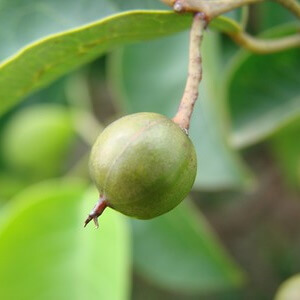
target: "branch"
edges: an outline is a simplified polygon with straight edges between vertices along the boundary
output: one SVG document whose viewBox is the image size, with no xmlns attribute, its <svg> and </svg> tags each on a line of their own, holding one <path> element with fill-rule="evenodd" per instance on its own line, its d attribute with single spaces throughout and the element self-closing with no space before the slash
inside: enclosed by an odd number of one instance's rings
<svg viewBox="0 0 300 300">
<path fill-rule="evenodd" d="M 206 15 L 209 20 L 234 9 L 247 5 L 262 2 L 266 0 L 160 0 L 170 6 L 177 12 L 202 12 Z M 287 1 L 293 1 L 289 0 Z M 286 0 L 281 0 L 284 1 Z"/>
<path fill-rule="evenodd" d="M 196 13 L 194 17 L 192 27 L 190 33 L 189 63 L 188 70 L 188 75 L 185 89 L 176 115 L 172 120 L 179 125 L 183 129 L 188 132 L 189 127 L 190 123 L 190 119 L 193 111 L 194 105 L 198 97 L 198 92 L 199 84 L 202 78 L 202 60 L 201 56 L 200 47 L 202 41 L 204 28 L 207 26 L 206 16 L 202 13 Z"/>
<path fill-rule="evenodd" d="M 300 3 L 298 1 L 294 0 L 274 0 L 279 3 L 288 9 L 299 18 L 300 18 Z"/>
<path fill-rule="evenodd" d="M 227 12 L 246 5 L 258 3 L 265 1 L 266 0 L 160 0 L 170 6 L 177 12 L 202 12 L 210 19 L 214 18 L 218 16 Z M 288 9 L 300 19 L 300 3 L 296 0 L 272 0 L 277 2 L 283 6 Z"/>
<path fill-rule="evenodd" d="M 300 34 L 296 34 L 276 39 L 261 39 L 253 37 L 248 34 L 244 32 L 239 32 L 235 33 L 228 34 L 236 43 L 245 48 L 255 53 L 264 54 L 277 52 L 296 47 L 300 47 Z"/>
</svg>

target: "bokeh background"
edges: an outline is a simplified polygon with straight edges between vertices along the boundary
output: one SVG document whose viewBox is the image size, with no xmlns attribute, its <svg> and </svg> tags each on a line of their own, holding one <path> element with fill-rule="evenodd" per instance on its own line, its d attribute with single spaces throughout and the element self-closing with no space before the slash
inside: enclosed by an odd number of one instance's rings
<svg viewBox="0 0 300 300">
<path fill-rule="evenodd" d="M 107 300 L 188 299 L 273 299 L 281 283 L 300 272 L 300 203 L 299 198 L 300 176 L 300 48 L 269 55 L 256 55 L 239 48 L 225 35 L 209 28 L 205 34 L 203 46 L 203 79 L 191 126 L 191 138 L 196 147 L 198 159 L 198 174 L 190 197 L 170 213 L 149 221 L 132 220 L 113 211 L 106 211 L 100 220 L 100 227 L 97 231 L 93 226 L 83 229 L 83 221 L 97 199 L 97 193 L 90 180 L 88 172 L 88 158 L 91 145 L 104 127 L 122 115 L 149 110 L 164 114 L 171 118 L 175 113 L 185 84 L 188 56 L 188 32 L 184 31 L 157 39 L 121 46 L 72 71 L 28 96 L 24 100 L 0 116 L 0 293 L 2 299 L 96 299 Z M 130 9 L 169 9 L 158 1 L 55 1 L 28 1 L 9 0 L 1 2 L 0 21 L 0 56 L 1 62 L 27 44 L 50 34 L 61 32 Z M 299 30 L 299 21 L 276 3 L 269 2 L 226 14 L 251 34 L 275 37 Z M 300 282 L 298 276 L 288 290 L 295 293 L 295 298 L 279 295 L 277 299 L 300 299 Z M 16 81 L 23 80 L 16 73 Z M 0 78 L 4 64 L 0 65 Z M 0 104 L 9 100 L 2 98 Z"/>
</svg>

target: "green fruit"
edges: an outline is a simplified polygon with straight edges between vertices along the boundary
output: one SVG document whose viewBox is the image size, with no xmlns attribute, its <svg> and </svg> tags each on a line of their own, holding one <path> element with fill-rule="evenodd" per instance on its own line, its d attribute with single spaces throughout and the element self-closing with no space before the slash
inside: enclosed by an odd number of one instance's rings
<svg viewBox="0 0 300 300">
<path fill-rule="evenodd" d="M 8 200 L 14 195 L 26 187 L 26 182 L 13 174 L 12 174 L 5 172 L 0 172 L 0 188 L 1 186 L 0 193 L 0 198 L 7 200 Z"/>
<path fill-rule="evenodd" d="M 8 123 L 3 133 L 2 143 L 4 158 L 8 167 L 29 180 L 51 177 L 58 174 L 62 169 L 69 149 L 74 137 L 74 133 L 71 116 L 66 108 L 60 105 L 50 104 L 40 104 L 32 107 L 28 107 L 16 113 Z"/>
<path fill-rule="evenodd" d="M 154 113 L 137 113 L 119 119 L 106 128 L 98 138 L 92 150 L 90 160 L 90 170 L 91 176 L 99 191 L 101 198 L 105 200 L 108 206 L 126 215 L 141 219 L 148 219 L 153 218 L 169 211 L 179 204 L 187 195 L 191 189 L 196 175 L 196 155 L 194 147 L 190 139 L 179 126 L 165 116 Z M 91 214 L 89 220 L 94 219 L 95 215 Z"/>
</svg>

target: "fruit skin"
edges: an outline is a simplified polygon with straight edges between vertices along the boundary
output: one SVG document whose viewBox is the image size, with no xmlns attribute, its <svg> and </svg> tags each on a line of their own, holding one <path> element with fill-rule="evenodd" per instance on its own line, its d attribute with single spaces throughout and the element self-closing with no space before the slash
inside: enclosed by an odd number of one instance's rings
<svg viewBox="0 0 300 300">
<path fill-rule="evenodd" d="M 39 104 L 27 107 L 16 113 L 8 123 L 3 133 L 2 143 L 4 158 L 8 167 L 21 176 L 29 180 L 33 180 L 52 177 L 56 175 L 62 171 L 68 153 L 75 138 L 75 133 L 70 113 L 66 107 L 56 104 Z"/>
<path fill-rule="evenodd" d="M 150 219 L 167 212 L 179 204 L 187 195 L 191 189 L 196 176 L 197 165 L 195 149 L 190 139 L 179 126 L 165 116 L 154 113 L 136 113 L 122 118 L 112 123 L 101 133 L 93 147 L 90 158 L 90 174 L 98 189 L 101 196 L 105 198 L 109 206 L 126 215 L 141 219 Z"/>
<path fill-rule="evenodd" d="M 274 300 L 297 300 L 299 299 L 300 291 L 300 273 L 291 277 L 285 281 L 281 284 L 278 291 L 275 296 Z"/>
</svg>

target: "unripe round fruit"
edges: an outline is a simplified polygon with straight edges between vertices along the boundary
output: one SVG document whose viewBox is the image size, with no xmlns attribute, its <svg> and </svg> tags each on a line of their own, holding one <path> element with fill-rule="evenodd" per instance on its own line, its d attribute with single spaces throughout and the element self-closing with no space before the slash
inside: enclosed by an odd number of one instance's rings
<svg viewBox="0 0 300 300">
<path fill-rule="evenodd" d="M 281 284 L 278 291 L 275 296 L 275 299 L 273 300 L 299 300 L 300 298 L 300 274 L 296 274 L 285 281 Z"/>
<path fill-rule="evenodd" d="M 105 129 L 98 138 L 92 150 L 90 160 L 90 170 L 91 176 L 97 187 L 101 196 L 107 201 L 107 205 L 126 215 L 142 219 L 150 219 L 167 212 L 179 204 L 187 195 L 191 189 L 196 175 L 196 155 L 194 147 L 190 139 L 179 126 L 165 116 L 154 113 L 136 113 L 122 118 L 114 122 Z"/>
<path fill-rule="evenodd" d="M 61 171 L 68 152 L 75 137 L 75 132 L 73 128 L 72 119 L 68 109 L 61 105 L 55 104 L 40 104 L 27 107 L 16 113 L 8 123 L 3 133 L 2 143 L 4 158 L 8 166 L 19 174 L 29 180 L 34 179 L 47 178 L 55 175 Z"/>
</svg>

